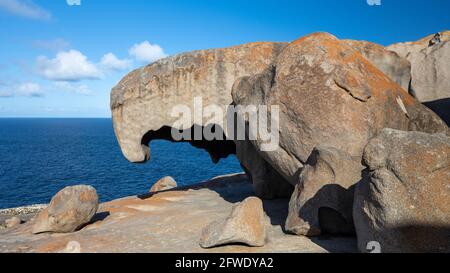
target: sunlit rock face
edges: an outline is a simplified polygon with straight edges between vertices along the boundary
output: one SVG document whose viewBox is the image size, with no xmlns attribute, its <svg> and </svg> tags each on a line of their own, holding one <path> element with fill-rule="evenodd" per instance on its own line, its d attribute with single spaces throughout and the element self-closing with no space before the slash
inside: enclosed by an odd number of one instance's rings
<svg viewBox="0 0 450 273">
<path fill-rule="evenodd" d="M 422 102 L 427 102 L 445 99 L 450 99 L 450 31 L 445 31 L 431 35 L 414 42 L 408 42 L 391 45 L 387 49 L 395 52 L 408 60 L 411 64 L 411 72 L 412 78 L 409 90 L 412 95 Z"/>
<path fill-rule="evenodd" d="M 241 76 L 250 75 L 261 72 L 269 66 L 284 47 L 286 43 L 252 43 L 229 48 L 195 51 L 181 54 L 160 60 L 150 65 L 134 71 L 129 74 L 111 91 L 111 106 L 115 131 L 120 146 L 125 157 L 132 162 L 142 162 L 149 159 L 149 152 L 146 143 L 142 143 L 143 138 L 148 132 L 160 130 L 163 126 L 172 127 L 179 117 L 171 117 L 171 111 L 173 107 L 182 104 L 192 108 L 194 97 L 201 97 L 203 105 L 217 105 L 224 108 L 232 103 L 231 88 L 235 80 Z M 190 125 L 194 127 L 194 122 Z"/>
<path fill-rule="evenodd" d="M 199 105 L 195 98 L 200 98 L 201 106 L 216 105 L 225 113 L 230 104 L 238 106 L 262 105 L 279 106 L 279 140 L 275 149 L 269 151 L 263 149 L 264 141 L 260 139 L 250 139 L 248 130 L 245 141 L 210 141 L 202 140 L 190 141 L 193 146 L 207 150 L 214 162 L 235 153 L 244 169 L 252 180 L 256 194 L 264 198 L 288 197 L 299 182 L 299 175 L 315 147 L 325 146 L 337 149 L 353 157 L 360 158 L 367 143 L 384 128 L 421 131 L 431 133 L 448 132 L 448 128 L 441 119 L 409 94 L 405 88 L 410 78 L 408 62 L 403 57 L 380 46 L 366 42 L 340 40 L 328 33 L 314 33 L 290 43 L 253 43 L 228 48 L 189 52 L 164 59 L 130 73 L 111 91 L 111 104 L 115 133 L 123 153 L 130 162 L 144 162 L 150 159 L 148 143 L 154 139 L 173 140 L 172 128 L 181 129 L 176 123 L 180 117 L 171 113 L 175 106 L 184 105 L 195 112 Z M 203 129 L 213 123 L 206 115 L 196 119 L 195 115 L 183 129 Z M 218 130 L 225 136 L 230 136 L 226 117 Z M 238 112 L 235 118 L 248 123 L 247 114 Z M 276 116 L 269 107 L 268 120 Z"/>
<path fill-rule="evenodd" d="M 150 65 L 134 71 L 129 74 L 111 91 L 111 107 L 115 132 L 120 146 L 125 157 L 132 162 L 144 162 L 150 159 L 150 152 L 148 144 L 152 139 L 162 139 L 173 141 L 170 131 L 179 117 L 170 115 L 174 106 L 185 105 L 195 112 L 194 102 L 197 97 L 203 106 L 216 105 L 225 113 L 228 105 L 232 104 L 231 89 L 233 84 L 239 77 L 260 73 L 270 66 L 287 43 L 251 43 L 228 48 L 196 51 L 181 54 L 160 60 Z M 237 154 L 244 168 L 248 171 L 254 166 L 261 166 L 259 170 L 252 175 L 252 180 L 262 185 L 258 189 L 259 195 L 267 197 L 288 196 L 292 190 L 290 186 L 254 151 L 240 152 L 249 146 L 243 141 L 237 145 L 232 141 L 191 141 L 193 146 L 207 150 L 215 163 L 231 154 Z M 200 129 L 210 124 L 208 118 L 203 117 L 197 124 L 194 119 L 185 129 Z M 227 137 L 227 121 L 224 116 L 223 126 L 218 128 Z M 277 181 L 269 181 L 261 176 L 261 172 L 278 178 Z M 271 187 L 270 184 L 283 186 Z"/>
</svg>

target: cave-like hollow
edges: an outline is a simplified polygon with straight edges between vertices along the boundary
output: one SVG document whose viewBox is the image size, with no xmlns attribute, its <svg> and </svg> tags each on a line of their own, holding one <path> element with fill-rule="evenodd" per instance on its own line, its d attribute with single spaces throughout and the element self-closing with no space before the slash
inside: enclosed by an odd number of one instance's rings
<svg viewBox="0 0 450 273">
<path fill-rule="evenodd" d="M 208 129 L 216 135 L 222 134 L 223 136 L 222 140 L 207 140 L 203 138 L 203 136 L 201 140 L 183 140 L 179 141 L 175 140 L 172 136 L 172 127 L 168 126 L 164 126 L 157 130 L 148 132 L 142 137 L 141 144 L 148 148 L 151 141 L 156 140 L 164 140 L 177 143 L 182 142 L 187 142 L 194 147 L 200 149 L 206 150 L 210 156 L 213 163 L 218 163 L 222 159 L 226 158 L 231 155 L 236 155 L 236 146 L 234 141 L 226 138 L 224 131 L 222 127 L 216 124 L 208 125 Z M 194 131 L 199 130 L 204 131 L 205 127 L 198 125 L 194 125 L 190 128 L 180 132 L 190 131 L 192 136 L 194 136 Z"/>
</svg>

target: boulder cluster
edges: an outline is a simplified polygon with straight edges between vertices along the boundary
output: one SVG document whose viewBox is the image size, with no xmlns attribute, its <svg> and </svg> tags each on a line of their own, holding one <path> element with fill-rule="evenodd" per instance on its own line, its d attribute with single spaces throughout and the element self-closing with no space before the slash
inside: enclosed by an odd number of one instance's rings
<svg viewBox="0 0 450 273">
<path fill-rule="evenodd" d="M 77 185 L 64 188 L 55 195 L 51 200 L 50 204 L 40 212 L 34 221 L 32 233 L 36 234 L 43 233 L 71 233 L 79 230 L 93 221 L 97 212 L 99 205 L 99 198 L 96 191 L 92 186 L 84 185 Z M 155 193 L 172 189 L 177 187 L 177 182 L 170 176 L 162 178 L 155 183 L 150 190 L 150 193 Z M 6 227 L 10 228 L 21 224 L 21 219 L 17 217 L 13 217 L 5 221 Z"/>
<path fill-rule="evenodd" d="M 329 33 L 314 33 L 289 43 L 254 43 L 228 48 L 189 52 L 166 58 L 129 73 L 111 92 L 111 105 L 115 132 L 124 156 L 132 162 L 143 162 L 150 159 L 149 142 L 155 139 L 174 141 L 169 133 L 176 119 L 169 114 L 172 107 L 190 102 L 196 97 L 203 97 L 203 103 L 224 106 L 279 105 L 279 145 L 275 151 L 262 150 L 264 139 L 248 139 L 228 141 L 192 141 L 193 146 L 207 150 L 214 162 L 235 153 L 243 168 L 251 179 L 257 196 L 263 199 L 270 199 L 291 196 L 285 230 L 290 233 L 305 236 L 317 236 L 325 233 L 340 234 L 357 234 L 360 252 L 368 252 L 368 246 L 378 243 L 382 252 L 397 252 L 450 251 L 450 130 L 447 126 L 450 94 L 450 32 L 443 32 L 412 43 L 402 43 L 387 47 L 364 41 L 340 40 Z M 264 214 L 259 202 L 254 199 L 238 204 L 227 219 L 212 224 L 204 230 L 201 241 L 203 248 L 232 242 L 258 246 L 264 243 Z M 248 123 L 248 116 L 238 112 L 236 118 Z M 191 126 L 210 126 L 192 121 Z M 227 137 L 229 129 L 224 125 L 223 132 Z M 267 114 L 269 118 L 272 114 L 270 107 Z"/>
</svg>

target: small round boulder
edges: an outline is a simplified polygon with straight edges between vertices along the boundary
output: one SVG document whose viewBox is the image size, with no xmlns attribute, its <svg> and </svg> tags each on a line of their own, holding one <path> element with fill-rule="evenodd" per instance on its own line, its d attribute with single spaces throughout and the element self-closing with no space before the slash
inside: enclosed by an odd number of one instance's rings
<svg viewBox="0 0 450 273">
<path fill-rule="evenodd" d="M 47 232 L 62 233 L 68 233 L 76 231 L 91 221 L 91 220 L 96 213 L 98 208 L 98 196 L 96 191 L 92 186 L 82 185 L 77 185 L 79 186 L 66 187 L 55 195 L 52 199 L 49 206 L 39 214 L 33 228 L 33 233 L 35 234 Z"/>
<path fill-rule="evenodd" d="M 177 182 L 172 177 L 168 176 L 161 179 L 154 184 L 150 190 L 150 193 L 152 193 L 169 190 L 177 187 Z"/>
</svg>

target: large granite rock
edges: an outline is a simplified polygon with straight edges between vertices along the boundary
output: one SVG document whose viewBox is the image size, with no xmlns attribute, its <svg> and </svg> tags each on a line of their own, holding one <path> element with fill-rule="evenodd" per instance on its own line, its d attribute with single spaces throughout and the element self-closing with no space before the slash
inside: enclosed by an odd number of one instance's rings
<svg viewBox="0 0 450 273">
<path fill-rule="evenodd" d="M 351 157 L 346 153 L 334 148 L 326 147 L 316 147 L 307 162 L 300 175 L 299 181 L 291 198 L 289 209 L 289 213 L 285 226 L 286 230 L 295 234 L 309 236 L 317 236 L 323 233 L 334 234 L 354 234 L 354 229 L 352 212 L 354 195 L 354 187 L 361 179 L 361 175 L 363 168 L 359 157 Z"/>
<path fill-rule="evenodd" d="M 253 43 L 227 48 L 196 51 L 181 54 L 160 60 L 152 64 L 132 72 L 123 79 L 111 92 L 111 105 L 113 122 L 116 136 L 124 156 L 131 162 L 143 162 L 150 159 L 149 142 L 155 139 L 163 139 L 173 141 L 170 131 L 179 117 L 171 115 L 172 108 L 181 104 L 190 107 L 192 114 L 199 110 L 194 108 L 194 98 L 200 98 L 204 107 L 214 105 L 219 107 L 226 113 L 226 107 L 232 104 L 231 89 L 234 82 L 239 77 L 259 73 L 268 67 L 282 50 L 287 43 L 268 43 Z M 193 146 L 207 150 L 213 162 L 217 162 L 222 158 L 237 153 L 240 160 L 246 170 L 251 177 L 256 190 L 263 197 L 269 198 L 287 196 L 292 192 L 292 188 L 284 180 L 279 183 L 260 176 L 261 169 L 254 167 L 265 163 L 256 152 L 251 153 L 251 149 L 246 149 L 246 153 L 235 150 L 249 146 L 243 142 L 238 145 L 231 141 L 191 141 Z M 188 127 L 176 129 L 202 129 L 200 125 L 206 127 L 212 124 L 210 120 L 200 117 L 200 122 L 192 120 Z M 270 173 L 274 177 L 281 177 L 267 163 L 263 173 Z M 227 120 L 223 119 L 223 128 L 216 129 L 223 132 L 224 138 L 228 137 Z"/>
<path fill-rule="evenodd" d="M 124 156 L 131 162 L 143 162 L 148 160 L 150 156 L 148 146 L 148 142 L 155 138 L 170 138 L 170 130 L 168 137 L 160 130 L 165 127 L 172 127 L 179 117 L 171 117 L 171 111 L 173 107 L 181 104 L 192 107 L 194 97 L 201 97 L 205 106 L 214 104 L 224 109 L 232 103 L 231 92 L 232 83 L 239 77 L 261 72 L 268 67 L 284 47 L 286 43 L 251 43 L 235 47 L 197 51 L 185 53 L 163 59 L 130 73 L 113 88 L 111 94 L 111 107 L 115 133 Z M 156 132 L 161 132 L 157 136 Z M 221 155 L 212 155 L 218 157 Z M 192 122 L 192 126 L 196 125 Z M 155 132 L 152 136 L 151 132 Z"/>
<path fill-rule="evenodd" d="M 394 128 L 404 130 L 414 130 L 434 133 L 439 132 L 448 133 L 448 128 L 439 117 L 412 97 L 403 89 L 361 55 L 359 51 L 329 34 L 323 33 L 315 33 L 293 42 L 286 47 L 271 67 L 262 73 L 241 78 L 234 84 L 232 93 L 235 104 L 244 106 L 265 104 L 280 106 L 279 121 L 279 147 L 274 151 L 263 151 L 264 140 L 260 139 L 251 142 L 257 152 L 280 174 L 293 185 L 300 183 L 293 195 L 290 204 L 290 213 L 286 225 L 287 230 L 301 235 L 317 235 L 322 232 L 319 223 L 340 222 L 332 232 L 350 232 L 353 196 L 349 188 L 357 182 L 362 172 L 357 163 L 361 161 L 364 148 L 372 137 L 376 135 L 384 128 Z M 314 147 L 325 146 L 339 151 L 347 156 L 339 156 L 353 159 L 334 160 L 326 157 L 317 165 L 308 162 Z M 244 111 L 237 113 L 240 119 L 248 123 L 248 117 Z M 336 162 L 331 168 L 321 166 L 323 162 Z M 314 165 L 305 169 L 305 164 Z M 331 186 L 326 183 L 336 184 Z"/>
<path fill-rule="evenodd" d="M 417 132 L 406 132 L 389 129 L 385 129 L 369 143 L 365 150 L 364 161 L 370 170 L 370 176 L 357 185 L 354 207 L 354 219 L 357 233 L 359 250 L 366 252 L 369 242 L 376 242 L 380 244 L 382 252 L 450 252 L 450 137 L 442 134 L 428 134 Z"/>
<path fill-rule="evenodd" d="M 207 150 L 214 162 L 235 153 L 253 183 L 257 195 L 263 198 L 275 198 L 290 195 L 293 187 L 298 183 L 298 176 L 315 146 L 326 146 L 338 149 L 352 157 L 361 157 L 365 146 L 372 137 L 385 127 L 430 132 L 447 132 L 448 128 L 437 115 L 410 96 L 397 82 L 404 85 L 408 78 L 408 66 L 404 59 L 375 45 L 363 42 L 340 41 L 333 36 L 325 33 L 316 33 L 290 43 L 253 43 L 230 48 L 191 52 L 164 59 L 130 73 L 111 91 L 111 104 L 115 133 L 125 157 L 132 162 L 143 162 L 150 158 L 148 143 L 154 139 L 164 139 L 172 141 L 171 130 L 178 118 L 170 115 L 172 107 L 181 104 L 189 104 L 200 95 L 204 106 L 214 104 L 224 109 L 229 104 L 241 106 L 254 105 L 280 105 L 280 142 L 276 151 L 263 151 L 264 142 L 258 139 L 254 141 L 191 141 L 193 146 Z M 192 120 L 185 129 L 198 129 L 200 121 Z M 217 129 L 229 137 L 226 121 L 223 127 Z M 237 119 L 246 121 L 245 113 L 238 113 Z M 206 127 L 210 121 L 203 117 L 202 122 Z"/>
<path fill-rule="evenodd" d="M 431 35 L 415 42 L 408 42 L 391 45 L 387 49 L 395 52 L 408 60 L 411 64 L 411 71 L 412 79 L 410 87 L 410 93 L 422 102 L 427 102 L 450 98 L 450 31 L 446 31 L 440 33 Z"/>
<path fill-rule="evenodd" d="M 438 132 L 448 132 L 448 128 L 442 120 L 430 110 L 421 104 L 374 66 L 356 50 L 327 33 L 315 33 L 290 43 L 277 58 L 273 65 L 262 73 L 238 79 L 233 87 L 232 93 L 234 103 L 242 106 L 266 104 L 280 106 L 279 121 L 279 147 L 274 151 L 263 151 L 262 146 L 264 142 L 261 138 L 251 142 L 257 152 L 280 174 L 293 185 L 298 184 L 298 175 L 316 146 L 325 146 L 338 149 L 353 157 L 362 157 L 364 148 L 371 138 L 384 128 L 393 128 L 405 130 L 415 130 L 433 133 Z M 248 119 L 244 112 L 239 112 L 238 117 L 247 123 Z"/>
<path fill-rule="evenodd" d="M 382 46 L 377 44 L 365 41 L 344 40 L 342 41 L 360 53 L 360 54 L 368 60 L 386 75 L 398 84 L 405 90 L 409 90 L 409 86 L 411 81 L 411 65 L 408 60 L 404 57 L 399 56 L 398 54 L 394 52 L 389 50 Z"/>
<path fill-rule="evenodd" d="M 33 233 L 53 232 L 58 233 L 69 233 L 77 230 L 91 221 L 98 208 L 98 196 L 95 189 L 93 187 L 85 185 L 77 185 L 79 186 L 66 187 L 55 195 L 46 209 L 41 212 L 37 218 L 33 228 Z"/>
<path fill-rule="evenodd" d="M 258 247 L 264 246 L 266 239 L 266 226 L 268 223 L 268 219 L 263 209 L 263 202 L 258 198 L 254 197 L 250 197 L 234 206 L 230 215 L 225 219 L 221 221 L 216 221 L 207 226 L 203 231 L 200 241 L 200 246 L 204 248 L 208 248 L 230 244 L 244 244 L 249 246 Z"/>
</svg>

